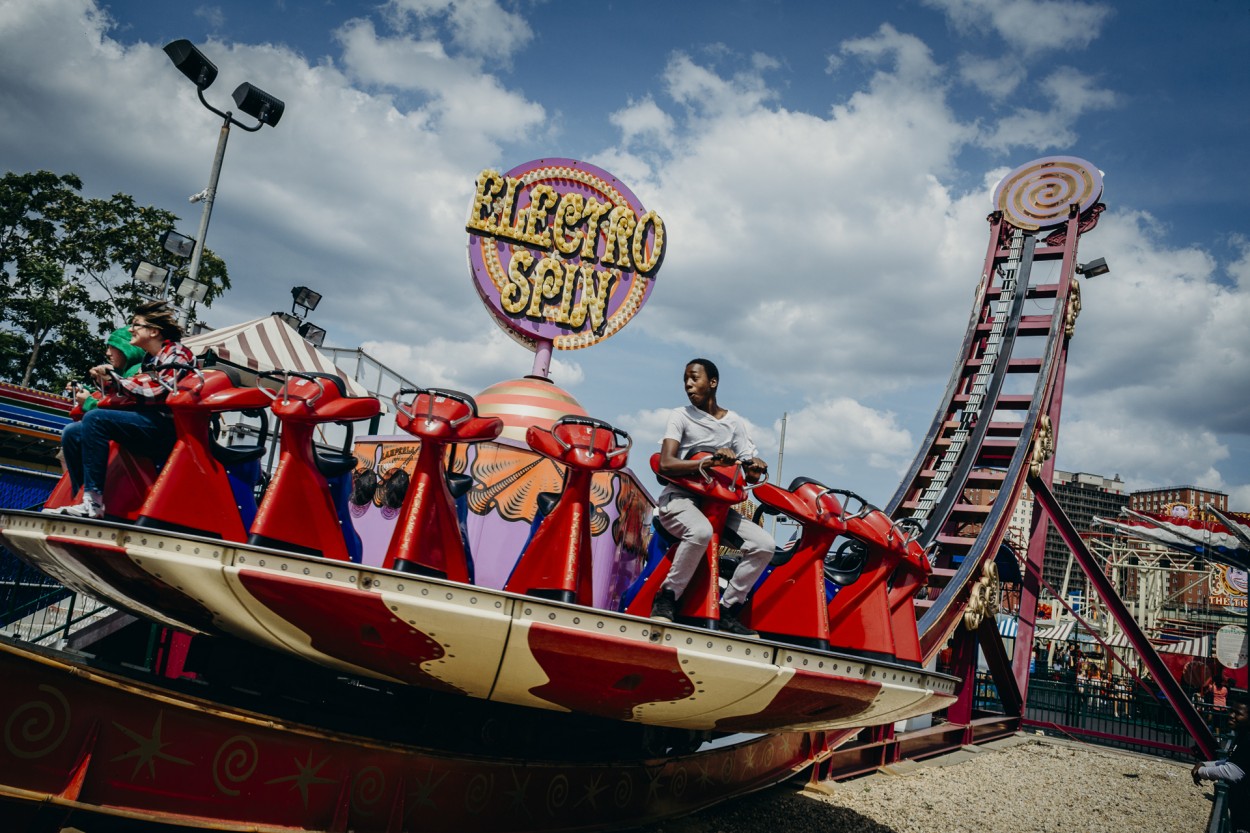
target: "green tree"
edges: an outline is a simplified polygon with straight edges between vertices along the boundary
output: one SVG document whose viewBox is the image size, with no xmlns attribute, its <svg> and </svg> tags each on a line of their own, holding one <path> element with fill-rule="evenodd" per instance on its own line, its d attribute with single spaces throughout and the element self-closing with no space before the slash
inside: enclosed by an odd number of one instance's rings
<svg viewBox="0 0 1250 833">
<path fill-rule="evenodd" d="M 88 368 L 102 361 L 102 335 L 125 322 L 148 288 L 138 283 L 129 275 L 129 265 L 138 259 L 164 265 L 174 258 L 161 249 L 159 237 L 179 219 L 170 211 L 137 205 L 133 197 L 119 193 L 108 199 L 87 199 L 80 194 L 83 186 L 78 176 L 40 171 L 26 174 L 7 173 L 0 181 L 0 376 L 23 385 L 59 390 L 67 380 L 83 378 Z M 224 261 L 205 250 L 198 279 L 209 286 L 206 306 L 231 286 Z M 179 264 L 173 276 L 185 276 L 186 264 Z"/>
</svg>

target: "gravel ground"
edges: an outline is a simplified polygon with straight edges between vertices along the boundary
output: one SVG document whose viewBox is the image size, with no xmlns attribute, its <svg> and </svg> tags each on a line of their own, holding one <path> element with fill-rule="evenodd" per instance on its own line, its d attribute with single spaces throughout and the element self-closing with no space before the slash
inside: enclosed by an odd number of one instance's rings
<svg viewBox="0 0 1250 833">
<path fill-rule="evenodd" d="M 785 785 L 684 818 L 638 829 L 635 833 L 889 833 L 947 833 L 1003 831 L 1013 833 L 1202 833 L 1210 813 L 1211 784 L 1194 787 L 1186 764 L 1047 739 L 1018 736 L 996 750 L 956 753 L 922 765 L 908 764 L 898 767 L 899 774 L 879 774 L 831 785 L 829 796 Z"/>
</svg>

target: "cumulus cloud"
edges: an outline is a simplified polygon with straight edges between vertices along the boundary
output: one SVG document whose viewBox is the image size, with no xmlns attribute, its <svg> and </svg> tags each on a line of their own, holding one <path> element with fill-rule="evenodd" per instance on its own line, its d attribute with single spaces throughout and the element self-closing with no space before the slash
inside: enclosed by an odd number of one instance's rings
<svg viewBox="0 0 1250 833">
<path fill-rule="evenodd" d="M 1085 48 L 1099 36 L 1103 25 L 1115 12 L 1106 4 L 1075 2 L 1068 0 L 959 0 L 924 0 L 925 4 L 944 11 L 957 29 L 967 32 L 994 32 L 1014 49 L 1028 54 Z"/>
</svg>

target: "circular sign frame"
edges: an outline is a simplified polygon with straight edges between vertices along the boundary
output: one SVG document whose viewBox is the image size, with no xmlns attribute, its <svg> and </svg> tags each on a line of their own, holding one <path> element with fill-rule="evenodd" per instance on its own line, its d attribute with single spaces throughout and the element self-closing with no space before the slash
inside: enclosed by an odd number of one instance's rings
<svg viewBox="0 0 1250 833">
<path fill-rule="evenodd" d="M 467 224 L 469 267 L 476 289 L 497 323 L 516 340 L 534 351 L 544 344 L 563 350 L 588 348 L 612 336 L 628 323 L 649 298 L 667 246 L 662 218 L 645 207 L 619 179 L 588 163 L 562 157 L 529 161 L 502 174 L 490 168 L 479 173 Z"/>
<path fill-rule="evenodd" d="M 1028 232 L 1061 225 L 1068 220 L 1069 206 L 1076 203 L 1082 213 L 1097 203 L 1103 192 L 1102 172 L 1086 160 L 1068 156 L 1053 156 L 1035 160 L 1014 169 L 996 186 L 992 203 L 1013 226 Z"/>
</svg>

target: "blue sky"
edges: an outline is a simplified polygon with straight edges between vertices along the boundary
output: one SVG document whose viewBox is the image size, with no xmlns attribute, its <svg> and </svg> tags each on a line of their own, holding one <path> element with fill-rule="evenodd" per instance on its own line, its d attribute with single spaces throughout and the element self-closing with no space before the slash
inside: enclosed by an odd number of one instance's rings
<svg viewBox="0 0 1250 833">
<path fill-rule="evenodd" d="M 1229 491 L 1234 509 L 1250 510 L 1250 245 L 1250 167 L 1245 162 L 1250 5 L 1217 0 L 1185 4 L 936 0 L 917 2 L 661 2 L 596 3 L 399 0 L 377 3 L 0 1 L 0 159 L 6 170 L 76 172 L 93 196 L 122 191 L 181 215 L 181 230 L 193 235 L 200 215 L 185 199 L 205 186 L 219 125 L 159 49 L 169 39 L 190 38 L 222 72 L 206 97 L 224 108 L 235 85 L 248 79 L 288 103 L 277 128 L 232 133 L 207 244 L 226 259 L 236 288 L 205 316 L 220 326 L 287 306 L 291 285 L 311 285 L 326 296 L 315 316 L 336 346 L 363 346 L 419 383 L 474 391 L 529 371 L 531 357 L 495 329 L 470 285 L 463 228 L 476 172 L 552 155 L 585 159 L 617 175 L 668 224 L 670 247 L 649 305 L 624 331 L 593 350 L 557 355 L 552 376 L 591 412 L 632 432 L 640 452 L 657 443 L 667 409 L 682 403 L 681 367 L 694 354 L 714 358 L 724 371 L 723 402 L 748 418 L 766 459 L 776 459 L 781 413 L 789 412 L 784 480 L 800 473 L 886 501 L 923 436 L 959 345 L 984 253 L 992 188 L 1008 170 L 1043 155 L 1082 156 L 1104 171 L 1108 212 L 1082 243 L 1081 257 L 1107 257 L 1113 274 L 1088 283 L 1070 358 L 1059 467 L 1122 477 L 1131 489 L 1189 483 Z"/>
</svg>

